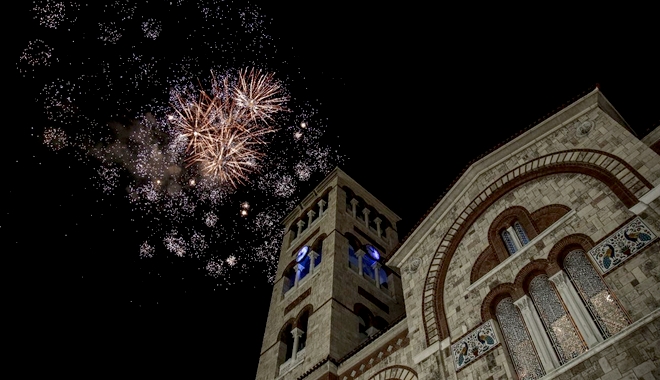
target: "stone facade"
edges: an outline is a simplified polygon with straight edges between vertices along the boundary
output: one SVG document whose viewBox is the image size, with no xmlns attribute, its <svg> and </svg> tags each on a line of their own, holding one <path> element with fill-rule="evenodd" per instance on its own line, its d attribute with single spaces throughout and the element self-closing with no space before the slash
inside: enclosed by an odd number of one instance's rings
<svg viewBox="0 0 660 380">
<path fill-rule="evenodd" d="M 327 193 L 327 213 L 294 238 L 293 232 L 286 235 L 262 350 L 258 379 L 509 379 L 660 379 L 660 157 L 657 152 L 658 128 L 643 140 L 637 138 L 598 88 L 472 164 L 400 244 L 396 232 L 397 217 L 337 168 L 305 203 L 284 222 L 290 230 L 316 199 Z M 315 273 L 283 295 L 283 284 L 293 254 L 316 236 L 323 236 L 323 260 Z M 287 371 L 279 370 L 282 360 L 282 329 L 307 309 L 309 314 L 308 337 L 303 361 Z M 388 269 L 387 289 L 375 285 L 373 279 L 350 268 L 349 245 L 374 245 L 383 256 L 378 264 Z M 369 310 L 369 320 L 382 322 L 366 336 L 360 333 L 365 308 Z M 384 231 L 370 225 L 369 218 L 376 214 L 384 221 Z M 352 203 L 371 209 L 360 217 Z"/>
</svg>

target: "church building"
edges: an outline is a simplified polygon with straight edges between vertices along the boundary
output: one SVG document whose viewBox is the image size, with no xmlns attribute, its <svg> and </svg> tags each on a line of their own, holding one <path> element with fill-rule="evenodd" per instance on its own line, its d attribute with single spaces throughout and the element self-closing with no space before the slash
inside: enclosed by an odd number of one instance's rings
<svg viewBox="0 0 660 380">
<path fill-rule="evenodd" d="M 256 379 L 271 380 L 607 379 L 660 379 L 660 126 L 640 140 L 597 88 L 484 156 L 470 165 L 406 236 L 398 236 L 397 227 L 400 217 L 337 167 L 282 221 L 285 228 Z"/>
</svg>

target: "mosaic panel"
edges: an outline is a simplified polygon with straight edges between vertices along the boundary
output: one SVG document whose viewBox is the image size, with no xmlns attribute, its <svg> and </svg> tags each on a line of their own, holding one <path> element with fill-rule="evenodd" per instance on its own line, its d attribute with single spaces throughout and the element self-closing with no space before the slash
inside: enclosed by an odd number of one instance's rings
<svg viewBox="0 0 660 380">
<path fill-rule="evenodd" d="M 508 297 L 498 303 L 496 309 L 496 316 L 516 372 L 520 380 L 539 379 L 545 375 L 543 368 L 537 353 L 519 310 L 514 304 L 512 298 Z"/>
<path fill-rule="evenodd" d="M 587 308 L 592 316 L 604 338 L 606 339 L 622 330 L 631 323 L 631 321 L 618 301 L 614 297 L 607 286 L 588 259 L 582 250 L 576 250 L 569 253 L 564 260 L 564 267 L 570 279 Z"/>
<path fill-rule="evenodd" d="M 452 345 L 452 350 L 456 371 L 458 371 L 474 361 L 485 353 L 489 351 L 496 346 L 499 342 L 495 334 L 492 320 L 489 320 L 472 331 Z"/>
<path fill-rule="evenodd" d="M 532 299 L 561 364 L 563 364 L 585 352 L 587 347 L 556 291 L 546 275 L 539 275 L 530 282 L 529 292 Z"/>
<path fill-rule="evenodd" d="M 589 253 L 596 263 L 602 273 L 606 273 L 613 269 L 633 255 L 654 241 L 657 237 L 651 230 L 642 220 L 641 218 L 637 217 L 589 251 Z"/>
</svg>

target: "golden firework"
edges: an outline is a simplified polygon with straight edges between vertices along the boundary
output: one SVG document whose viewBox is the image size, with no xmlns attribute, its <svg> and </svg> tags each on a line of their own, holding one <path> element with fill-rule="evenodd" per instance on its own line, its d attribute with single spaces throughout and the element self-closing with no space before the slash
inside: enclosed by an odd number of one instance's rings
<svg viewBox="0 0 660 380">
<path fill-rule="evenodd" d="M 259 161 L 263 158 L 264 154 L 260 148 L 267 143 L 265 136 L 277 130 L 270 123 L 276 113 L 287 110 L 284 105 L 289 98 L 283 95 L 282 87 L 275 81 L 272 73 L 263 73 L 259 70 L 240 70 L 235 86 L 231 85 L 227 76 L 221 82 L 212 74 L 211 95 L 201 89 L 195 96 L 179 93 L 174 96 L 176 101 L 173 106 L 176 114 L 172 119 L 179 135 L 187 139 L 186 156 L 187 166 L 197 164 L 202 173 L 235 187 L 247 181 L 249 174 L 257 170 Z"/>
</svg>

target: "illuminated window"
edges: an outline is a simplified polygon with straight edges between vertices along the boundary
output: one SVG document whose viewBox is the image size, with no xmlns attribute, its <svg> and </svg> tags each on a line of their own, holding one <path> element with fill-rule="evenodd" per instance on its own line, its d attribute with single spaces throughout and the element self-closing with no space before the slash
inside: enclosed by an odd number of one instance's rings
<svg viewBox="0 0 660 380">
<path fill-rule="evenodd" d="M 589 261 L 583 250 L 572 250 L 564 259 L 564 268 L 569 278 L 598 328 L 603 338 L 606 339 L 622 330 L 632 322 L 625 312 L 608 287 Z"/>
</svg>

